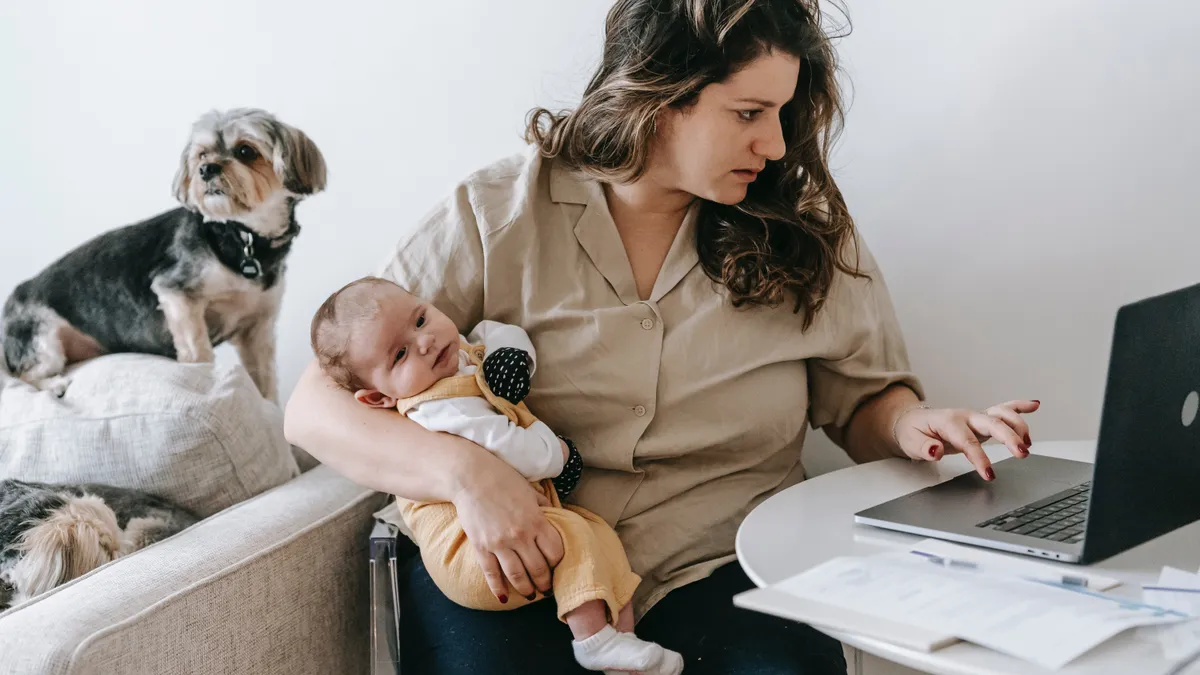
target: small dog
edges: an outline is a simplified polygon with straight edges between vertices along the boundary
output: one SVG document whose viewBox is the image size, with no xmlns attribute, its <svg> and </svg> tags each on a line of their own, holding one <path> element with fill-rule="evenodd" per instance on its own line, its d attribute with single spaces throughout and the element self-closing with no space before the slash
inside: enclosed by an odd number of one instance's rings
<svg viewBox="0 0 1200 675">
<path fill-rule="evenodd" d="M 51 484 L 8 479 L 0 482 L 0 610 L 26 601 L 117 558 L 131 553 L 176 533 L 199 521 L 196 515 L 159 497 L 139 491 L 97 484 Z"/>
<path fill-rule="evenodd" d="M 275 324 L 281 300 L 286 257 L 300 229 L 293 214 L 300 199 L 325 189 L 326 169 L 322 153 L 305 134 L 259 109 L 239 109 L 208 113 L 195 122 L 174 181 L 174 195 L 183 206 L 143 221 L 103 233 L 59 258 L 38 275 L 18 285 L 5 303 L 1 320 L 4 357 L 11 374 L 62 397 L 67 387 L 66 365 L 106 353 L 135 352 L 163 355 L 184 362 L 211 362 L 214 347 L 229 339 L 263 397 L 278 402 L 275 368 Z"/>
</svg>

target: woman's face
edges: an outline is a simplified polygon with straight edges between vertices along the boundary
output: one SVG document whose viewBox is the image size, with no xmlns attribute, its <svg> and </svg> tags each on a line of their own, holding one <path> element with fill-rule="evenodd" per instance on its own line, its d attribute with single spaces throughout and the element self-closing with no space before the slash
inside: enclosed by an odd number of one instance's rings
<svg viewBox="0 0 1200 675">
<path fill-rule="evenodd" d="M 786 151 L 780 120 L 780 110 L 794 95 L 801 62 L 795 57 L 777 52 L 768 52 L 723 81 L 703 88 L 693 106 L 683 110 L 667 109 L 656 121 L 658 131 L 651 159 L 650 177 L 668 188 L 680 190 L 701 198 L 724 204 L 737 204 L 745 198 L 749 185 L 768 161 L 781 159 Z"/>
</svg>

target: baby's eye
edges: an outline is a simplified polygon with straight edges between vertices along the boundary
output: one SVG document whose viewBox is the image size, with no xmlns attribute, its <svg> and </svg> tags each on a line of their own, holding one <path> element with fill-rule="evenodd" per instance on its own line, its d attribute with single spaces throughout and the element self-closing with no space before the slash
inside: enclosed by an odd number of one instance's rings
<svg viewBox="0 0 1200 675">
<path fill-rule="evenodd" d="M 426 316 L 422 315 L 417 319 L 416 326 L 417 328 L 421 328 L 424 325 L 425 321 L 425 317 Z"/>
<path fill-rule="evenodd" d="M 406 354 L 407 348 L 405 347 L 400 349 L 397 353 L 395 358 L 395 362 L 398 362 L 403 359 Z"/>
</svg>

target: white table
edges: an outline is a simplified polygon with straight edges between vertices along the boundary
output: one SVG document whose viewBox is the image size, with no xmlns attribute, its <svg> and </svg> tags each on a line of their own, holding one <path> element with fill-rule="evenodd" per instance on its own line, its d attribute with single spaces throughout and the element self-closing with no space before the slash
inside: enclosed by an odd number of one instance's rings
<svg viewBox="0 0 1200 675">
<path fill-rule="evenodd" d="M 738 531 L 736 548 L 740 563 L 750 578 L 759 586 L 771 585 L 836 556 L 876 554 L 889 548 L 904 547 L 921 538 L 853 523 L 854 512 L 950 478 L 973 469 L 962 455 L 954 455 L 937 462 L 911 462 L 903 459 L 885 460 L 851 467 L 809 479 L 766 500 L 749 514 Z M 1127 630 L 1055 672 L 963 641 L 929 654 L 849 633 L 825 631 L 851 647 L 918 670 L 945 675 L 1027 675 L 1056 672 L 1065 675 L 1120 675 L 1165 673 L 1170 666 L 1157 642 L 1148 642 Z M 1097 571 L 1125 582 L 1110 592 L 1140 598 L 1140 584 L 1156 582 L 1162 566 L 1168 565 L 1195 572 L 1200 564 L 1200 523 L 1194 523 L 1092 566 Z M 1092 462 L 1094 457 L 1095 441 L 1036 442 L 1030 453 Z M 991 444 L 984 446 L 993 462 L 1012 456 L 1001 445 Z M 1077 565 L 1041 561 L 1068 569 L 1080 569 Z M 1200 672 L 1199 664 L 1188 672 Z"/>
</svg>

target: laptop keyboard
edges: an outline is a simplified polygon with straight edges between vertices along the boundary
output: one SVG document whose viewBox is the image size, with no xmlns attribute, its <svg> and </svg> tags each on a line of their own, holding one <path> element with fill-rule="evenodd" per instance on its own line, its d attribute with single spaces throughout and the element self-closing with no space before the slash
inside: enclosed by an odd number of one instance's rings
<svg viewBox="0 0 1200 675">
<path fill-rule="evenodd" d="M 978 524 L 978 527 L 1067 543 L 1076 543 L 1082 540 L 1086 521 L 1086 512 L 1092 484 L 1088 481 L 1081 484 Z"/>
</svg>

